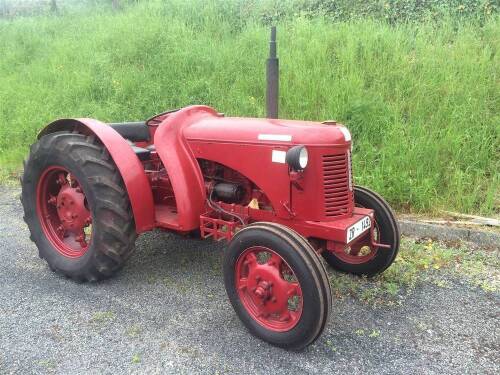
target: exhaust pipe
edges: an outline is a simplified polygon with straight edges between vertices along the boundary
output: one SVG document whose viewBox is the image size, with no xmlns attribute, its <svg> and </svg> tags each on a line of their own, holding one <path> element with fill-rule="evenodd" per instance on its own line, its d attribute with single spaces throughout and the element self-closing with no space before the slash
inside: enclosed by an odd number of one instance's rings
<svg viewBox="0 0 500 375">
<path fill-rule="evenodd" d="M 276 26 L 271 26 L 270 52 L 268 60 L 267 58 L 266 75 L 266 118 L 278 119 L 279 86 L 279 59 L 277 58 L 276 39 Z"/>
</svg>

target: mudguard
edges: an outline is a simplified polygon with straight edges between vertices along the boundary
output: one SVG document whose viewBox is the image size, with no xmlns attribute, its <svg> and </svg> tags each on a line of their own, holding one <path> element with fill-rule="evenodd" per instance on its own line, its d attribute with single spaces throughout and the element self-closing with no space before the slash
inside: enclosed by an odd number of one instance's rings
<svg viewBox="0 0 500 375">
<path fill-rule="evenodd" d="M 219 116 L 218 112 L 207 106 L 198 105 L 186 107 L 170 115 L 159 125 L 154 137 L 154 143 L 157 151 L 167 171 L 174 191 L 177 210 L 177 229 L 181 231 L 188 231 L 199 228 L 200 216 L 205 208 L 206 194 L 204 180 L 198 163 L 183 134 L 183 130 L 201 118 L 207 116 Z"/>
<path fill-rule="evenodd" d="M 154 205 L 151 187 L 142 165 L 133 151 L 125 139 L 111 127 L 95 119 L 82 118 L 78 119 L 62 119 L 54 121 L 45 127 L 38 135 L 38 139 L 47 134 L 63 130 L 74 131 L 89 135 L 94 134 L 104 145 L 110 154 L 122 177 L 130 200 L 135 222 L 136 232 L 141 233 L 153 229 L 155 223 L 154 218 Z"/>
</svg>

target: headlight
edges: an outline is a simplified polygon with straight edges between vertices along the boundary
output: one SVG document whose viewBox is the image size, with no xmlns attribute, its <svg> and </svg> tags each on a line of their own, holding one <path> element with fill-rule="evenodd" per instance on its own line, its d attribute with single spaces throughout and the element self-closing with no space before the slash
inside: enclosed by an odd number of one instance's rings
<svg viewBox="0 0 500 375">
<path fill-rule="evenodd" d="M 305 169 L 308 163 L 308 152 L 305 146 L 301 145 L 299 146 L 295 146 L 289 149 L 286 154 L 286 163 L 290 166 L 292 170 L 299 171 Z"/>
</svg>

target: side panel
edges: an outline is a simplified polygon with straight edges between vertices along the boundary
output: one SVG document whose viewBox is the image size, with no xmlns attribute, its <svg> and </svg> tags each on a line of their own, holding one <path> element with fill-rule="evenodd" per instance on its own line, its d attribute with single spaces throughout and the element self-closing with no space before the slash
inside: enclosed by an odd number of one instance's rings
<svg viewBox="0 0 500 375">
<path fill-rule="evenodd" d="M 251 180 L 254 183 L 264 192 L 271 202 L 277 216 L 284 218 L 290 218 L 291 203 L 290 200 L 290 179 L 288 173 L 288 166 L 284 163 L 284 159 L 279 161 L 273 162 L 273 152 L 280 151 L 283 156 L 289 146 L 276 146 L 261 144 L 222 143 L 198 141 L 188 141 L 196 157 L 217 162 L 235 170 Z"/>
<path fill-rule="evenodd" d="M 98 137 L 107 149 L 116 165 L 124 181 L 131 204 L 134 216 L 135 223 L 137 234 L 154 228 L 154 205 L 151 187 L 144 171 L 144 168 L 131 148 L 124 138 L 109 126 L 97 120 L 91 119 L 83 118 L 81 119 L 63 119 L 52 122 L 39 133 L 38 138 L 50 133 L 63 130 L 67 130 L 71 131 L 76 130 L 85 134 L 93 134 Z"/>
<path fill-rule="evenodd" d="M 174 191 L 177 210 L 176 223 L 171 223 L 181 231 L 188 231 L 199 228 L 201 215 L 205 208 L 206 195 L 203 177 L 197 161 L 184 136 L 183 130 L 201 118 L 209 116 L 219 116 L 215 110 L 206 106 L 190 106 L 173 113 L 166 118 L 159 126 L 154 135 L 154 143 L 157 151 L 167 171 Z"/>
</svg>

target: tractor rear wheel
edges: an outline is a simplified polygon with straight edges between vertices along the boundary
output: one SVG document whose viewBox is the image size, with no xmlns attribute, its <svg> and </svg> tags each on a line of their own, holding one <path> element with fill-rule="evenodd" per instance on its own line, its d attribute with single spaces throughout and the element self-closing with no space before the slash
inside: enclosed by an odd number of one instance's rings
<svg viewBox="0 0 500 375">
<path fill-rule="evenodd" d="M 398 225 L 395 216 L 387 202 L 378 194 L 366 188 L 359 186 L 354 186 L 354 200 L 356 206 L 375 210 L 375 231 L 376 241 L 381 244 L 387 244 L 391 248 L 372 247 L 370 243 L 370 235 L 369 233 L 347 249 L 342 253 L 323 251 L 322 255 L 330 266 L 335 269 L 344 272 L 358 275 L 373 276 L 382 272 L 390 266 L 396 257 L 399 250 L 400 240 L 400 234 Z"/>
<path fill-rule="evenodd" d="M 331 308 L 331 292 L 326 272 L 317 254 L 305 239 L 287 227 L 271 223 L 256 223 L 246 227 L 237 233 L 230 243 L 224 257 L 224 278 L 227 294 L 237 314 L 243 323 L 252 334 L 274 345 L 293 350 L 298 350 L 310 344 L 319 337 L 327 323 Z"/>
<path fill-rule="evenodd" d="M 133 250 L 136 237 L 135 227 L 128 197 L 120 173 L 106 149 L 95 137 L 76 133 L 64 132 L 57 132 L 44 136 L 32 146 L 21 178 L 22 190 L 21 200 L 24 208 L 24 218 L 31 233 L 31 238 L 38 248 L 40 257 L 46 260 L 52 270 L 78 281 L 95 281 L 109 277 L 122 266 Z"/>
</svg>

